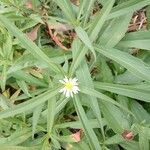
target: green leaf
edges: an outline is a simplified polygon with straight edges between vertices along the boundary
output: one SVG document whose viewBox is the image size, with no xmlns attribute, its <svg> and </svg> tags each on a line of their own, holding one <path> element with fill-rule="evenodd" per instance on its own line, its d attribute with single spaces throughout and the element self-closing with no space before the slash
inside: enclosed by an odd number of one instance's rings
<svg viewBox="0 0 150 150">
<path fill-rule="evenodd" d="M 90 26 L 89 32 L 89 36 L 92 41 L 95 41 L 96 40 L 99 33 L 107 18 L 107 17 L 109 14 L 112 8 L 115 1 L 113 0 L 108 0 L 105 4 L 101 11 L 99 11 L 97 15 L 95 17 Z"/>
<path fill-rule="evenodd" d="M 5 59 L 12 59 L 12 41 L 11 36 L 7 33 L 9 32 L 4 33 L 6 34 L 5 37 L 6 35 L 6 40 L 3 45 L 3 50 L 5 57 Z"/>
<path fill-rule="evenodd" d="M 54 89 L 48 90 L 48 91 L 33 98 L 23 103 L 19 104 L 12 108 L 5 111 L 0 112 L 0 119 L 10 117 L 20 113 L 27 112 L 25 111 L 31 110 L 37 106 L 43 103 L 49 99 L 55 96 L 59 92 L 60 88 L 56 88 Z"/>
<path fill-rule="evenodd" d="M 48 100 L 48 104 L 47 119 L 47 131 L 49 135 L 51 134 L 53 127 L 55 117 L 56 111 L 56 97 L 54 97 Z"/>
<path fill-rule="evenodd" d="M 84 2 L 80 4 L 81 7 L 80 7 L 81 9 L 79 9 L 79 12 L 80 14 L 78 15 L 78 18 L 79 18 L 79 15 L 81 15 L 80 17 L 81 17 L 81 21 L 83 21 L 84 27 L 87 23 L 88 22 L 88 18 L 90 17 L 91 14 L 91 12 L 93 8 L 94 3 L 96 0 L 88 0 L 88 1 L 86 0 L 81 1 Z M 84 12 L 82 13 L 82 16 L 80 12 L 80 10 L 82 9 L 82 7 L 84 7 Z M 84 5 L 84 6 L 83 6 Z"/>
<path fill-rule="evenodd" d="M 148 124 L 140 124 L 142 123 L 138 124 L 136 123 L 135 122 L 134 127 L 135 132 L 139 133 L 140 136 L 140 134 L 145 137 L 142 137 L 146 139 L 144 140 L 148 139 L 146 140 L 150 140 L 150 130 L 149 126 L 146 125 Z M 146 142 L 145 144 L 147 145 Z"/>
<path fill-rule="evenodd" d="M 88 87 L 94 88 L 93 82 L 90 74 L 88 66 L 86 60 L 81 61 L 83 62 L 79 67 L 77 71 L 76 72 L 77 77 L 80 83 Z M 89 100 L 88 104 L 91 108 L 93 111 L 99 123 L 103 137 L 104 138 L 105 138 L 104 129 L 103 130 L 102 120 L 101 111 L 99 107 L 97 99 L 95 97 L 84 95 L 86 94 L 81 94 L 83 95 L 82 100 L 83 102 L 88 103 L 84 101 L 86 100 L 87 102 L 87 98 Z M 86 77 L 85 75 L 86 73 Z"/>
<path fill-rule="evenodd" d="M 14 146 L 22 143 L 28 139 L 30 136 L 31 138 L 32 133 L 30 128 L 24 128 L 20 130 L 18 130 L 12 134 L 10 134 L 12 135 L 6 138 L 0 138 L 0 145 L 4 145 L 9 146 L 10 145 Z"/>
<path fill-rule="evenodd" d="M 108 138 L 105 142 L 105 144 L 109 145 L 118 144 L 126 140 L 119 134 L 115 134 L 114 136 Z"/>
<path fill-rule="evenodd" d="M 95 0 L 87 0 L 89 1 L 85 0 L 83 0 L 80 2 L 78 14 L 77 16 L 79 17 L 77 17 L 79 21 L 80 18 L 82 22 L 83 20 L 85 24 L 86 22 L 88 17 L 92 9 L 93 3 L 94 5 Z"/>
<path fill-rule="evenodd" d="M 143 133 L 146 138 L 150 140 L 150 127 L 144 127 L 143 129 Z"/>
<path fill-rule="evenodd" d="M 17 37 L 20 42 L 26 49 L 30 51 L 30 53 L 38 59 L 43 60 L 43 62 L 44 62 L 50 66 L 52 70 L 58 73 L 59 71 L 60 73 L 60 67 L 51 61 L 47 56 L 47 55 L 44 54 L 38 46 L 34 43 L 24 34 L 13 24 L 5 17 L 1 15 L 0 16 L 0 20 L 3 25 L 16 37 Z"/>
<path fill-rule="evenodd" d="M 103 102 L 102 100 L 101 105 L 102 112 L 104 116 L 104 119 L 105 117 L 107 123 L 110 128 L 111 126 L 111 129 L 114 129 L 112 130 L 119 134 L 123 133 L 124 129 L 129 129 L 129 124 L 127 119 L 123 113 L 122 111 L 121 111 L 115 106 L 109 103 Z"/>
<path fill-rule="evenodd" d="M 86 135 L 90 144 L 91 148 L 97 150 L 101 150 L 101 147 L 97 138 L 94 132 L 89 123 L 83 108 L 80 102 L 80 100 L 78 96 L 76 95 L 75 95 L 73 100 L 74 102 L 75 108 L 77 112 L 79 118 L 82 123 L 83 126 L 85 130 Z"/>
<path fill-rule="evenodd" d="M 119 42 L 117 46 L 122 47 L 133 48 L 137 48 L 146 50 L 150 50 L 150 36 L 149 38 L 150 31 L 148 30 L 144 30 L 146 31 L 140 31 L 131 33 L 127 33 L 125 37 Z"/>
<path fill-rule="evenodd" d="M 137 84 L 142 82 L 144 80 L 141 78 L 139 78 L 132 73 L 128 71 L 123 72 L 125 73 L 119 75 L 115 77 L 115 81 L 113 82 L 120 84 L 130 84 L 128 85 L 133 84 Z"/>
<path fill-rule="evenodd" d="M 128 150 L 140 150 L 139 145 L 139 143 L 135 141 L 126 141 L 122 143 L 119 144 L 125 149 Z"/>
<path fill-rule="evenodd" d="M 100 98 L 98 99 L 103 100 L 110 103 L 115 105 L 121 108 L 130 114 L 134 115 L 128 110 L 128 109 L 121 105 L 117 102 L 113 100 L 113 99 L 106 95 L 93 89 L 85 87 L 86 86 L 82 86 L 82 88 L 80 85 L 80 89 L 82 93 L 95 97 Z"/>
<path fill-rule="evenodd" d="M 64 98 L 62 99 L 58 101 L 57 101 L 56 114 L 60 112 L 66 105 L 69 101 L 71 99 L 67 98 Z"/>
<path fill-rule="evenodd" d="M 1 77 L 0 83 L 2 91 L 5 91 L 6 84 L 7 76 L 7 66 L 8 65 L 4 64 L 1 75 L 0 77 Z"/>
<path fill-rule="evenodd" d="M 141 0 L 143 1 L 139 0 L 129 0 L 127 1 L 122 3 L 114 7 L 109 16 L 107 19 L 111 19 L 122 15 L 126 14 L 130 12 L 134 12 L 150 4 L 150 1 L 148 0 Z"/>
<path fill-rule="evenodd" d="M 128 28 L 128 26 L 132 16 L 132 13 L 129 14 L 128 12 L 128 14 L 121 16 L 118 18 L 116 18 L 110 21 L 108 25 L 105 30 L 104 29 L 102 36 L 101 34 L 99 40 L 98 38 L 99 44 L 100 45 L 104 45 L 106 47 L 114 47 L 124 36 L 124 35 L 126 32 Z"/>
<path fill-rule="evenodd" d="M 37 147 L 29 147 L 15 146 L 2 146 L 1 144 L 0 150 L 40 150 L 40 146 L 39 148 Z"/>
<path fill-rule="evenodd" d="M 96 64 L 98 72 L 95 77 L 96 77 L 96 80 L 110 83 L 113 82 L 114 78 L 112 72 L 112 71 L 108 65 L 106 61 L 107 60 L 102 57 L 101 58 L 99 54 L 97 60 Z"/>
<path fill-rule="evenodd" d="M 8 99 L 4 96 L 1 94 L 0 95 L 0 107 L 4 110 L 10 109 L 9 108 L 9 99 Z"/>
<path fill-rule="evenodd" d="M 105 6 L 98 14 L 94 20 L 93 20 L 89 30 L 88 29 L 88 34 L 91 41 L 94 42 L 96 40 L 99 33 L 102 27 L 105 22 L 108 15 L 113 5 L 114 1 L 115 0 L 109 0 L 107 4 Z M 87 48 L 80 43 L 81 42 L 77 40 L 76 39 L 74 43 L 73 41 L 73 46 L 75 42 L 76 44 L 80 45 L 77 47 L 81 48 L 75 53 L 78 54 L 73 57 L 73 62 L 70 69 L 70 75 L 72 75 L 80 64 L 88 50 Z"/>
<path fill-rule="evenodd" d="M 106 48 L 98 46 L 95 47 L 95 48 L 98 52 L 107 57 L 115 61 L 124 67 L 138 77 L 147 81 L 150 82 L 150 75 L 149 77 L 150 71 L 150 67 L 145 63 L 141 60 L 125 52 L 123 52 L 119 50 L 112 48 Z"/>
<path fill-rule="evenodd" d="M 21 89 L 28 97 L 32 97 L 29 92 L 28 90 L 28 86 L 27 85 L 24 81 L 19 81 L 18 79 L 17 83 Z"/>
<path fill-rule="evenodd" d="M 70 76 L 72 76 L 82 61 L 85 56 L 86 52 L 88 51 L 87 47 L 83 46 L 80 40 L 79 39 L 75 39 L 72 44 L 72 51 L 76 54 L 74 55 L 73 56 L 73 61 L 70 68 L 69 73 Z"/>
<path fill-rule="evenodd" d="M 55 128 L 72 128 L 76 129 L 83 128 L 82 123 L 79 121 L 73 121 L 71 122 L 67 122 L 59 124 L 57 124 L 56 123 Z M 89 121 L 88 121 L 91 127 L 94 128 L 99 128 L 99 124 L 97 120 L 98 119 L 89 119 Z M 104 119 L 102 121 L 104 127 L 106 124 L 106 123 Z"/>
<path fill-rule="evenodd" d="M 131 103 L 130 101 L 130 108 L 132 112 L 133 112 L 136 117 L 136 120 L 135 121 L 139 123 L 143 122 L 150 123 L 150 114 L 141 106 L 143 105 L 141 105 L 137 102 L 136 101 L 132 101 Z"/>
<path fill-rule="evenodd" d="M 141 131 L 139 134 L 139 144 L 140 150 L 149 150 L 150 149 L 149 142 L 149 141 L 145 133 Z"/>
<path fill-rule="evenodd" d="M 47 87 L 47 84 L 42 81 L 41 80 L 36 78 L 29 74 L 24 72 L 25 71 L 19 70 L 21 71 L 18 71 L 14 73 L 11 74 L 11 76 L 19 80 L 21 80 L 25 81 L 30 84 L 34 84 L 40 86 Z"/>
<path fill-rule="evenodd" d="M 73 10 L 73 8 L 70 1 L 68 0 L 60 0 L 62 1 L 58 0 L 54 0 L 54 1 L 62 10 L 62 11 L 68 20 L 72 23 L 74 23 L 76 19 L 75 20 L 75 15 L 73 14 L 75 14 Z"/>
<path fill-rule="evenodd" d="M 148 28 L 149 30 L 150 28 L 150 7 L 149 5 L 146 9 L 147 18 Z"/>
<path fill-rule="evenodd" d="M 129 85 L 122 85 L 116 84 L 106 83 L 98 82 L 94 82 L 94 85 L 96 89 L 102 89 L 100 90 L 110 91 L 110 92 L 122 95 L 133 98 L 143 101 L 148 102 L 150 102 L 150 95 L 149 91 L 147 91 L 143 89 L 136 88 L 135 86 Z"/>
<path fill-rule="evenodd" d="M 61 111 L 66 105 L 69 101 L 71 99 L 67 98 L 62 98 L 58 101 L 57 101 L 56 105 L 57 107 L 56 108 L 55 115 L 59 113 L 60 111 L 61 113 Z M 42 116 L 46 118 L 48 118 L 47 114 L 48 115 L 49 115 L 48 112 L 47 108 L 46 110 L 42 112 Z"/>
<path fill-rule="evenodd" d="M 75 30 L 78 36 L 83 43 L 90 49 L 93 54 L 95 59 L 96 59 L 96 54 L 91 42 L 89 38 L 87 33 L 86 33 L 82 27 L 79 26 L 75 28 Z"/>
<path fill-rule="evenodd" d="M 33 112 L 32 123 L 32 138 L 34 138 L 34 135 L 36 131 L 36 126 L 37 128 L 38 121 L 40 117 L 40 115 L 42 111 L 44 104 L 39 104 L 41 105 L 37 106 Z"/>
<path fill-rule="evenodd" d="M 28 54 L 25 54 L 20 57 L 12 63 L 12 66 L 8 69 L 7 74 L 10 74 L 22 69 L 25 68 L 33 66 L 37 66 L 41 68 L 46 68 L 49 66 L 45 63 L 43 63 L 43 61 L 38 59 L 38 61 L 33 55 L 26 53 Z M 56 62 L 54 63 L 60 64 L 64 62 L 66 56 L 67 59 L 71 58 L 71 55 L 68 53 L 64 53 L 64 52 L 60 51 L 60 49 L 53 50 L 55 49 L 52 48 L 48 48 L 44 49 L 45 54 L 52 60 L 50 61 Z M 65 54 L 65 58 L 64 55 L 64 54 Z"/>
<path fill-rule="evenodd" d="M 106 1 L 104 0 L 99 0 L 99 2 L 103 5 L 104 5 Z"/>
</svg>

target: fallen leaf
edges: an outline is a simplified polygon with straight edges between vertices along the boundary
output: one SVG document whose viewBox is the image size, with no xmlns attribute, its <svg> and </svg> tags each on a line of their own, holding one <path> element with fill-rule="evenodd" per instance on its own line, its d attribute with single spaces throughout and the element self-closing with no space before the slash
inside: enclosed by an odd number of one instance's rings
<svg viewBox="0 0 150 150">
<path fill-rule="evenodd" d="M 26 33 L 27 36 L 30 40 L 35 41 L 37 38 L 37 33 L 40 26 L 39 24 L 38 26 L 37 26 L 30 31 L 31 32 Z"/>
<path fill-rule="evenodd" d="M 51 26 L 50 28 L 49 24 L 47 24 L 48 28 L 48 32 L 54 42 L 61 48 L 67 51 L 69 49 L 65 47 L 59 40 L 57 36 L 57 34 L 53 34 L 52 31 Z"/>
<path fill-rule="evenodd" d="M 71 2 L 75 5 L 79 6 L 80 2 L 80 0 L 71 0 Z"/>
<path fill-rule="evenodd" d="M 66 24 L 59 23 L 55 23 L 51 24 L 49 23 L 48 25 L 50 29 L 54 29 L 58 32 L 62 32 L 67 31 L 72 29 L 74 28 Z"/>
<path fill-rule="evenodd" d="M 71 135 L 71 136 L 75 141 L 76 142 L 80 142 L 81 138 L 81 133 L 82 135 L 83 131 L 82 129 L 77 132 Z"/>
<path fill-rule="evenodd" d="M 131 131 L 126 130 L 122 133 L 122 137 L 127 140 L 132 140 L 134 137 L 134 133 Z"/>
<path fill-rule="evenodd" d="M 26 8 L 31 9 L 33 8 L 32 3 L 31 1 L 27 1 L 26 4 Z"/>
</svg>

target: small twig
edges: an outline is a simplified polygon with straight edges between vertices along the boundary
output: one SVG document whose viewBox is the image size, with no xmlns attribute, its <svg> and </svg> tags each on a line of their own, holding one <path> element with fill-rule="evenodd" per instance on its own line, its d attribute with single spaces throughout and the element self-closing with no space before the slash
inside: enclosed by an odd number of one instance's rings
<svg viewBox="0 0 150 150">
<path fill-rule="evenodd" d="M 137 20 L 138 16 L 139 15 L 136 15 L 133 20 L 133 24 L 135 24 Z"/>
<path fill-rule="evenodd" d="M 61 48 L 67 51 L 68 51 L 68 47 L 67 49 L 59 40 L 57 36 L 57 34 L 53 34 L 52 31 L 52 30 L 49 25 L 47 22 L 48 32 L 54 42 Z"/>
<path fill-rule="evenodd" d="M 140 29 L 141 29 L 143 24 L 145 20 L 143 19 L 140 23 L 139 27 L 137 28 Z"/>
</svg>

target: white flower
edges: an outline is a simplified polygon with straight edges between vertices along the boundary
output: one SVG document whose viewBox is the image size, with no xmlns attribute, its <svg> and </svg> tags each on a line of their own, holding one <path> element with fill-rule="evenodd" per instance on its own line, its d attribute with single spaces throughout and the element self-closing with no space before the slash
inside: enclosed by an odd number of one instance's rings
<svg viewBox="0 0 150 150">
<path fill-rule="evenodd" d="M 64 86 L 59 92 L 64 94 L 68 99 L 71 95 L 72 98 L 74 93 L 75 94 L 79 92 L 80 91 L 78 87 L 78 82 L 77 84 L 78 79 L 74 78 L 73 79 L 71 78 L 68 79 L 66 76 L 63 80 L 59 80 L 59 82 L 63 84 Z"/>
</svg>

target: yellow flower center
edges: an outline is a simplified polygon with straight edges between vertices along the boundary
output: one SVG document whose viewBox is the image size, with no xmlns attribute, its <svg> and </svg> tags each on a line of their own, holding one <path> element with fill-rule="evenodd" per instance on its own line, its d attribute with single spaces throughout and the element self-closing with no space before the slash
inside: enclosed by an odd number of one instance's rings
<svg viewBox="0 0 150 150">
<path fill-rule="evenodd" d="M 65 84 L 65 88 L 68 90 L 72 90 L 73 86 L 73 84 L 69 82 Z"/>
</svg>

